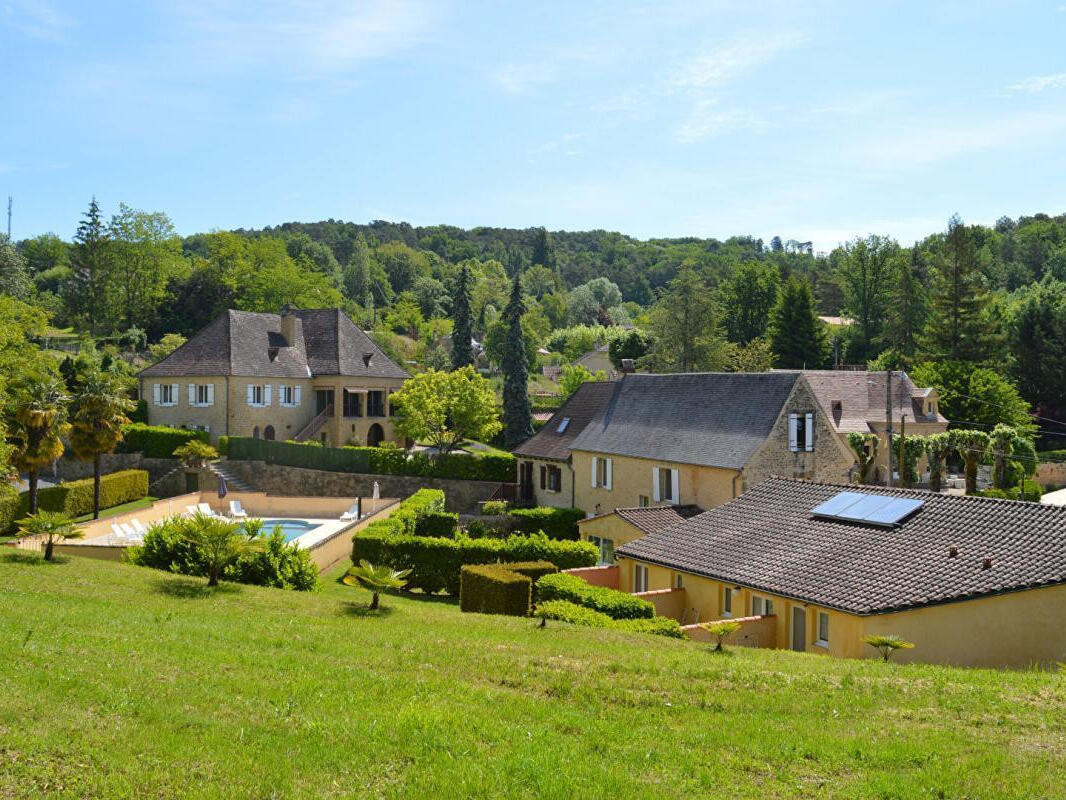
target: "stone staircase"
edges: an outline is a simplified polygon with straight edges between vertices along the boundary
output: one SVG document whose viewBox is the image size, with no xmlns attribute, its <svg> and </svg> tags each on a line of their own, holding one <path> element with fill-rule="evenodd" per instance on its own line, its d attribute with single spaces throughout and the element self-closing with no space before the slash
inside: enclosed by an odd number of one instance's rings
<svg viewBox="0 0 1066 800">
<path fill-rule="evenodd" d="M 226 481 L 227 487 L 230 491 L 247 492 L 253 492 L 258 491 L 258 489 L 237 477 L 229 467 L 223 462 L 213 462 L 208 465 L 208 469 L 217 476 L 223 477 Z"/>
</svg>

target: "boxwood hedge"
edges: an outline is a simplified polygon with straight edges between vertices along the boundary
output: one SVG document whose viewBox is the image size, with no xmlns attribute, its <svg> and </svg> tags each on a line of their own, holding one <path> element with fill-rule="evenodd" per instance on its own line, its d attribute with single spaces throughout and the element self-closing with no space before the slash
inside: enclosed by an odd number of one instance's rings
<svg viewBox="0 0 1066 800">
<path fill-rule="evenodd" d="M 161 426 L 154 426 L 138 423 L 133 423 L 123 427 L 123 439 L 116 448 L 116 452 L 125 453 L 139 452 L 150 458 L 171 458 L 176 448 L 194 439 L 209 443 L 209 436 L 207 432 Z"/>
<path fill-rule="evenodd" d="M 463 612 L 470 612 L 526 616 L 530 613 L 533 597 L 533 586 L 535 581 L 544 575 L 556 572 L 557 568 L 548 561 L 533 561 L 535 562 L 468 565 L 461 567 L 460 592 L 460 607 Z"/>
<path fill-rule="evenodd" d="M 650 618 L 655 616 L 654 606 L 648 601 L 618 590 L 591 585 L 575 575 L 558 574 L 545 576 L 537 582 L 538 595 L 545 601 L 564 600 L 605 614 L 614 619 L 627 619 Z"/>
<path fill-rule="evenodd" d="M 656 616 L 651 618 L 631 619 L 614 619 L 601 612 L 563 600 L 553 600 L 539 603 L 535 613 L 537 617 L 591 627 L 609 628 L 660 635 L 676 638 L 686 638 L 678 621 L 668 617 Z"/>
<path fill-rule="evenodd" d="M 72 516 L 79 516 L 93 512 L 93 478 L 87 478 L 68 482 L 38 490 L 38 508 L 45 511 L 64 512 Z M 105 509 L 146 497 L 148 490 L 148 472 L 143 470 L 123 470 L 102 476 L 100 491 L 100 508 Z M 29 508 L 28 492 L 13 497 L 4 493 L 0 497 L 0 531 L 10 530 L 15 522 L 28 514 Z"/>
<path fill-rule="evenodd" d="M 518 530 L 529 533 L 542 531 L 551 538 L 560 539 L 576 540 L 580 537 L 577 523 L 586 516 L 581 509 L 573 508 L 559 508 L 543 507 L 514 509 L 509 512 L 510 516 L 516 520 Z"/>
</svg>

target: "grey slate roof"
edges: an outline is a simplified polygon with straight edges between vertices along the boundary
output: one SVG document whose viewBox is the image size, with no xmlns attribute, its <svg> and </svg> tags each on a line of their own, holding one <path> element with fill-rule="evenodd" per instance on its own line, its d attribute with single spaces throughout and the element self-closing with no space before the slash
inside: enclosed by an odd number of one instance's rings
<svg viewBox="0 0 1066 800">
<path fill-rule="evenodd" d="M 225 375 L 279 378 L 305 378 L 320 374 L 377 377 L 406 377 L 407 373 L 386 357 L 376 345 L 339 309 L 294 310 L 297 320 L 293 342 L 287 342 L 281 332 L 281 316 L 274 314 L 228 310 L 214 320 L 168 357 L 142 371 L 141 377 L 183 377 Z M 371 353 L 370 366 L 364 364 L 363 353 Z"/>
<path fill-rule="evenodd" d="M 1024 502 L 938 494 L 925 491 L 837 485 L 771 478 L 731 501 L 684 522 L 618 547 L 616 554 L 857 614 L 887 612 L 1066 582 L 1066 508 Z M 923 500 L 924 506 L 893 529 L 811 517 L 811 509 L 844 490 L 873 494 L 886 494 Z M 991 568 L 984 569 L 984 559 L 991 558 Z"/>
<path fill-rule="evenodd" d="M 869 421 L 884 423 L 886 411 L 886 371 L 808 370 L 801 372 L 819 403 L 839 432 L 870 432 Z M 948 420 L 939 414 L 925 414 L 923 401 L 930 389 L 917 387 L 906 373 L 896 372 L 893 377 L 892 392 L 893 417 L 897 422 L 902 414 L 907 414 L 911 422 L 947 424 Z"/>
<path fill-rule="evenodd" d="M 693 503 L 683 505 L 672 505 L 626 508 L 616 508 L 614 513 L 619 517 L 645 533 L 654 533 L 682 522 L 701 513 L 703 509 Z"/>
<path fill-rule="evenodd" d="M 566 461 L 569 457 L 571 443 L 604 408 L 614 389 L 615 383 L 600 381 L 585 382 L 563 404 L 537 433 L 513 450 L 513 455 L 552 460 Z M 558 433 L 558 425 L 566 417 L 570 417 L 570 423 L 562 434 Z"/>
<path fill-rule="evenodd" d="M 615 388 L 606 407 L 573 442 L 570 449 L 689 464 L 740 469 L 767 437 L 798 377 L 796 372 L 749 373 L 629 374 L 613 384 Z"/>
</svg>

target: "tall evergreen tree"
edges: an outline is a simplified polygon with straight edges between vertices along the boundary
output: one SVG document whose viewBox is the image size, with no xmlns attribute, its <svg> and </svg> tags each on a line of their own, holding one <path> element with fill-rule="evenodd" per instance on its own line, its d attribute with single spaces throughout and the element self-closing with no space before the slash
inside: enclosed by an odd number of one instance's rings
<svg viewBox="0 0 1066 800">
<path fill-rule="evenodd" d="M 733 276 L 727 281 L 722 290 L 722 306 L 725 310 L 724 327 L 730 341 L 740 344 L 745 344 L 764 335 L 768 323 L 769 315 L 776 301 L 779 282 L 777 270 L 772 266 L 756 262 L 748 262 L 739 266 Z"/>
<path fill-rule="evenodd" d="M 94 334 L 99 328 L 99 324 L 107 315 L 110 278 L 108 246 L 109 241 L 96 199 L 93 197 L 88 210 L 77 229 L 70 257 L 71 274 L 64 286 L 64 296 L 68 309 Z"/>
<path fill-rule="evenodd" d="M 521 322 L 525 309 L 520 278 L 516 273 L 513 281 L 510 299 L 502 314 L 507 331 L 502 362 L 504 374 L 503 397 L 503 418 L 505 443 L 508 448 L 514 448 L 533 434 L 531 405 L 528 394 L 528 369 L 526 361 L 525 344 Z"/>
<path fill-rule="evenodd" d="M 897 259 L 894 278 L 889 297 L 880 344 L 909 359 L 914 357 L 919 345 L 919 337 L 925 323 L 928 312 L 925 285 L 925 275 L 920 251 L 917 245 L 911 248 L 909 258 Z"/>
<path fill-rule="evenodd" d="M 818 317 L 816 305 L 809 284 L 803 279 L 791 278 L 780 289 L 777 302 L 771 314 L 770 331 L 771 346 L 777 367 L 790 369 L 819 368 L 824 364 L 826 357 L 826 336 L 823 323 Z"/>
<path fill-rule="evenodd" d="M 923 348 L 929 358 L 974 362 L 981 362 L 993 357 L 998 347 L 999 339 L 994 322 L 989 314 L 990 306 L 989 296 L 983 284 L 972 233 L 955 214 L 949 221 L 948 228 L 934 263 L 934 276 L 931 296 L 930 313 L 923 339 Z"/>
<path fill-rule="evenodd" d="M 553 241 L 551 236 L 544 227 L 536 229 L 534 237 L 531 261 L 532 265 L 540 264 L 554 271 L 556 268 L 556 261 Z"/>
<path fill-rule="evenodd" d="M 463 264 L 456 278 L 453 301 L 452 364 L 455 369 L 474 364 L 474 356 L 471 342 L 473 333 L 471 303 L 472 305 L 471 277 L 468 265 Z"/>
</svg>

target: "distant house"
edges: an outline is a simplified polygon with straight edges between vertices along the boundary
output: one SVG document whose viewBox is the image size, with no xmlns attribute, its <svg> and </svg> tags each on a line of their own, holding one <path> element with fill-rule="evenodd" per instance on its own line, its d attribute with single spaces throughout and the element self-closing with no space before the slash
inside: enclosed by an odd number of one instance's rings
<svg viewBox="0 0 1066 800">
<path fill-rule="evenodd" d="M 555 507 L 574 507 L 575 482 L 571 462 L 570 444 L 601 411 L 612 393 L 613 384 L 606 382 L 585 382 L 573 393 L 535 435 L 517 447 L 513 453 L 519 461 L 519 498 L 522 502 Z"/>
<path fill-rule="evenodd" d="M 390 394 L 402 386 L 409 373 L 389 359 L 340 309 L 284 310 L 281 315 L 227 310 L 168 357 L 139 373 L 141 396 L 147 400 L 149 423 L 208 431 L 213 442 L 223 435 L 283 440 L 313 438 L 330 445 L 373 445 L 397 440 L 391 422 Z"/>
<path fill-rule="evenodd" d="M 581 540 L 592 542 L 600 551 L 599 563 L 603 565 L 615 563 L 615 548 L 641 537 L 680 523 L 702 512 L 697 505 L 667 505 L 632 508 L 619 508 L 610 513 L 587 518 L 579 522 Z"/>
<path fill-rule="evenodd" d="M 895 659 L 973 666 L 1025 666 L 1062 663 L 1066 654 L 1066 508 L 1025 502 L 770 478 L 730 502 L 616 547 L 620 588 L 628 591 L 671 590 L 685 594 L 675 605 L 687 622 L 732 618 L 743 623 L 738 639 L 749 644 L 854 658 L 877 655 L 862 639 L 867 635 L 896 635 L 915 644 L 915 649 L 899 651 Z"/>
</svg>

